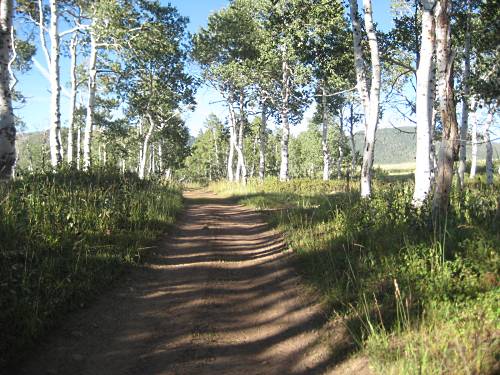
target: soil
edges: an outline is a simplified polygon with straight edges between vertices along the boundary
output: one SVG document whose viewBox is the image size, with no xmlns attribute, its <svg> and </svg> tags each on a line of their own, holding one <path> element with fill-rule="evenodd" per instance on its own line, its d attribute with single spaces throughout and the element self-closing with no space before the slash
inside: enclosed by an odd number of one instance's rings
<svg viewBox="0 0 500 375">
<path fill-rule="evenodd" d="M 332 327 L 313 293 L 305 287 L 294 267 L 294 258 L 280 234 L 268 228 L 259 213 L 205 191 L 197 190 L 185 192 L 186 208 L 174 231 L 164 238 L 145 264 L 128 274 L 120 284 L 104 294 L 88 308 L 72 314 L 40 344 L 24 363 L 8 374 L 69 374 L 73 375 L 126 374 L 213 375 L 230 374 L 368 374 L 369 370 L 366 358 L 350 358 L 353 347 L 342 325 Z"/>
</svg>

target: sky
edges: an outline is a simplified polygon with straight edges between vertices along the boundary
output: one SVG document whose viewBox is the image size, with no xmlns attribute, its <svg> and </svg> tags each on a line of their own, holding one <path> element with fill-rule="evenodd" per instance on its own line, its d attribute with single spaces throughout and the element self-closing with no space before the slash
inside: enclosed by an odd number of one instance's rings
<svg viewBox="0 0 500 375">
<path fill-rule="evenodd" d="M 21 106 L 15 107 L 15 115 L 20 116 L 27 126 L 21 131 L 36 131 L 48 129 L 49 120 L 50 100 L 49 84 L 46 78 L 46 63 L 40 50 L 35 57 L 35 62 L 32 69 L 27 73 L 18 76 L 19 82 L 16 88 L 27 98 L 26 103 Z M 180 14 L 189 18 L 188 32 L 194 33 L 207 24 L 208 15 L 226 6 L 230 2 L 226 0 L 173 0 L 169 1 L 161 0 L 163 4 L 170 3 L 178 9 Z M 225 109 L 218 102 L 221 98 L 217 92 L 206 86 L 201 86 L 198 90 L 196 96 L 197 105 L 194 111 L 184 114 L 185 121 L 192 135 L 197 135 L 208 115 L 213 112 L 221 118 L 226 116 Z M 63 126 L 67 125 L 69 103 L 67 95 L 69 88 L 69 58 L 61 57 L 61 84 L 62 88 L 61 99 L 61 118 Z M 390 0 L 373 0 L 374 19 L 382 30 L 389 30 L 392 25 L 392 18 L 390 10 Z M 306 112 L 302 123 L 292 128 L 292 133 L 296 134 L 306 128 L 306 124 L 315 109 L 311 107 Z M 22 28 L 28 26 L 19 23 L 15 26 Z"/>
</svg>

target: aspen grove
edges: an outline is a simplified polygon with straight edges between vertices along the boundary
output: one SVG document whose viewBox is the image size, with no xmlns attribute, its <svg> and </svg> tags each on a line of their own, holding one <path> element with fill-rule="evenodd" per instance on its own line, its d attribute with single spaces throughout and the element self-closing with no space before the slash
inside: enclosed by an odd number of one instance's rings
<svg viewBox="0 0 500 375">
<path fill-rule="evenodd" d="M 101 287 L 143 261 L 178 218 L 183 206 L 204 208 L 206 189 L 219 195 L 222 206 L 238 203 L 265 212 L 264 220 L 280 232 L 293 252 L 300 273 L 323 300 L 331 322 L 318 330 L 346 331 L 346 348 L 331 368 L 358 357 L 375 373 L 494 374 L 498 369 L 498 320 L 500 247 L 500 129 L 498 119 L 500 68 L 499 30 L 500 7 L 495 0 L 237 0 L 206 1 L 179 0 L 0 0 L 0 333 L 0 372 L 23 358 L 58 320 L 92 300 Z M 216 231 L 216 220 L 205 224 L 199 238 Z M 199 201 L 181 195 L 202 191 Z M 201 9 L 217 7 L 199 21 Z M 42 81 L 45 85 L 43 98 L 37 93 Z"/>
</svg>

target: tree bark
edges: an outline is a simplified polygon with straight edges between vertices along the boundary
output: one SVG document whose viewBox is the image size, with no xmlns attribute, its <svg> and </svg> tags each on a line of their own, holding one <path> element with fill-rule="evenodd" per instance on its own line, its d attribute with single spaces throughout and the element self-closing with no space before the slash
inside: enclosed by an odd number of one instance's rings
<svg viewBox="0 0 500 375">
<path fill-rule="evenodd" d="M 265 136 L 266 138 L 267 120 L 267 107 L 265 101 L 263 101 L 262 106 L 261 123 L 259 135 L 259 181 L 263 181 L 265 177 L 265 157 L 266 141 Z"/>
<path fill-rule="evenodd" d="M 80 170 L 81 168 L 81 128 L 82 127 L 78 126 L 77 131 L 77 156 L 76 154 L 77 159 L 76 162 L 77 170 Z"/>
<path fill-rule="evenodd" d="M 237 165 L 237 171 L 236 176 L 238 180 L 245 184 L 246 184 L 247 175 L 247 171 L 246 166 L 244 155 L 244 138 L 245 118 L 246 120 L 244 109 L 244 98 L 243 94 L 240 94 L 239 103 L 239 115 L 238 138 L 237 145 L 236 149 L 238 158 Z"/>
<path fill-rule="evenodd" d="M 163 151 L 162 144 L 161 141 L 158 145 L 158 172 L 160 177 L 163 172 Z"/>
<path fill-rule="evenodd" d="M 435 186 L 433 204 L 433 213 L 435 220 L 439 221 L 446 216 L 449 203 L 449 196 L 452 185 L 454 161 L 458 155 L 459 145 L 459 138 L 453 87 L 453 62 L 454 58 L 451 48 L 451 39 L 449 13 L 449 0 L 438 0 L 436 10 L 436 35 L 437 45 L 436 52 L 438 87 L 439 113 L 443 127 L 443 133 L 438 158 L 438 168 Z"/>
<path fill-rule="evenodd" d="M 68 131 L 67 146 L 67 160 L 68 164 L 73 164 L 73 139 L 74 133 L 75 111 L 76 106 L 77 86 L 77 73 L 76 75 L 77 58 L 76 51 L 77 53 L 78 35 L 75 33 L 72 38 L 70 44 L 70 59 L 71 93 L 70 99 Z"/>
<path fill-rule="evenodd" d="M 493 122 L 495 111 L 496 113 L 496 102 L 490 105 L 488 113 L 488 117 L 485 124 L 484 131 L 484 140 L 486 147 L 486 168 L 487 184 L 491 185 L 493 182 L 494 167 L 493 162 L 493 150 L 490 135 L 490 128 Z"/>
<path fill-rule="evenodd" d="M 476 174 L 477 162 L 478 145 L 477 134 L 477 103 L 475 98 L 473 97 L 471 101 L 471 109 L 472 111 L 471 116 L 472 124 L 471 135 L 472 139 L 471 156 L 471 167 L 469 177 L 470 179 L 474 179 Z"/>
<path fill-rule="evenodd" d="M 349 128 L 349 134 L 351 146 L 351 172 L 353 175 L 356 171 L 356 151 L 355 147 L 354 128 L 354 106 L 351 102 L 350 107 Z"/>
<path fill-rule="evenodd" d="M 149 119 L 150 126 L 147 133 L 146 134 L 144 139 L 141 153 L 141 157 L 139 166 L 138 175 L 140 179 L 144 179 L 145 175 L 145 170 L 147 159 L 149 143 L 151 137 L 154 131 L 155 125 L 155 124 L 151 116 L 148 116 L 148 121 Z"/>
<path fill-rule="evenodd" d="M 462 108 L 460 132 L 460 143 L 459 166 L 458 172 L 459 180 L 459 186 L 463 188 L 465 181 L 466 159 L 466 149 L 468 129 L 468 119 L 469 111 L 468 102 L 470 91 L 469 85 L 470 69 L 471 32 L 470 30 L 471 14 L 471 2 L 468 0 L 468 8 L 466 29 L 465 36 L 464 59 L 464 70 L 462 80 L 463 91 L 462 94 Z"/>
<path fill-rule="evenodd" d="M 50 109 L 50 134 L 49 138 L 51 159 L 51 164 L 53 168 L 57 168 L 62 162 L 63 157 L 61 137 L 60 108 L 60 93 L 61 89 L 60 84 L 59 44 L 60 42 L 58 25 L 59 19 L 58 0 L 50 0 L 50 28 L 49 34 L 51 43 L 50 44 L 50 60 L 49 71 L 51 92 Z"/>
<path fill-rule="evenodd" d="M 372 170 L 374 157 L 375 137 L 378 124 L 381 77 L 381 71 L 377 39 L 374 27 L 372 15 L 372 7 L 371 0 L 363 0 L 364 10 L 364 21 L 370 49 L 371 67 L 371 83 L 369 92 L 366 78 L 365 65 L 361 44 L 361 29 L 358 17 L 357 0 L 350 0 L 350 11 L 353 29 L 353 37 L 354 57 L 358 91 L 363 103 L 365 123 L 365 137 L 361 175 L 361 197 L 365 198 L 370 197 L 371 193 Z"/>
<path fill-rule="evenodd" d="M 96 67 L 97 59 L 97 46 L 95 34 L 91 27 L 90 34 L 90 53 L 88 65 L 88 99 L 86 111 L 86 116 L 83 151 L 83 168 L 86 172 L 91 166 L 91 149 L 94 121 L 95 107 L 96 85 L 97 71 Z"/>
<path fill-rule="evenodd" d="M 290 132 L 288 115 L 289 113 L 290 80 L 290 75 L 286 52 L 284 48 L 282 59 L 282 100 L 280 113 L 281 117 L 282 127 L 281 152 L 281 160 L 279 177 L 280 181 L 287 181 L 289 178 L 289 151 L 288 149 Z"/>
<path fill-rule="evenodd" d="M 433 98 L 434 85 L 433 84 L 433 57 L 435 41 L 435 33 L 434 10 L 437 1 L 427 1 L 423 0 L 421 40 L 420 55 L 417 73 L 416 106 L 416 130 L 417 134 L 416 153 L 415 185 L 413 197 L 413 205 L 417 207 L 421 206 L 431 190 L 431 147 L 432 141 L 431 137 Z"/>
<path fill-rule="evenodd" d="M 12 103 L 12 95 L 10 85 L 10 77 L 8 68 L 12 46 L 12 36 L 11 32 L 12 24 L 13 4 L 13 0 L 0 0 L 0 64 L 1 68 L 0 73 L 0 179 L 11 179 L 16 160 L 16 151 L 15 147 L 16 131 L 15 127 Z"/>
<path fill-rule="evenodd" d="M 228 159 L 227 166 L 227 176 L 229 181 L 234 181 L 235 179 L 233 165 L 234 167 L 234 154 L 236 142 L 236 120 L 234 110 L 231 102 L 228 101 L 228 106 L 230 122 L 230 139 Z"/>
<path fill-rule="evenodd" d="M 339 133 L 338 148 L 337 169 L 337 179 L 341 179 L 342 177 L 342 166 L 344 157 L 344 153 L 342 145 L 345 138 L 344 129 L 344 125 L 343 110 L 341 110 L 339 118 Z"/>
<path fill-rule="evenodd" d="M 326 90 L 323 83 L 321 88 L 322 96 L 322 141 L 323 163 L 323 180 L 325 181 L 329 180 L 330 172 L 330 157 L 328 143 L 328 122 L 327 103 Z"/>
</svg>

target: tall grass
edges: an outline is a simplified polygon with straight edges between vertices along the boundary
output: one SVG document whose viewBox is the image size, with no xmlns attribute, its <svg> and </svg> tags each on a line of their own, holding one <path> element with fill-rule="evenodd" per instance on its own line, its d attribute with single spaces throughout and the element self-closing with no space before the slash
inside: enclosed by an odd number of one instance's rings
<svg viewBox="0 0 500 375">
<path fill-rule="evenodd" d="M 343 315 L 353 338 L 364 352 L 371 357 L 373 367 L 381 373 L 402 374 L 460 374 L 493 373 L 498 356 L 500 331 L 499 314 L 500 219 L 497 205 L 500 191 L 498 182 L 492 187 L 476 183 L 460 193 L 454 193 L 444 231 L 434 231 L 429 203 L 419 210 L 413 208 L 411 202 L 413 187 L 411 182 L 377 181 L 373 197 L 369 200 L 360 199 L 358 192 L 345 190 L 346 182 L 299 181 L 284 183 L 271 179 L 262 183 L 252 182 L 246 186 L 223 183 L 212 184 L 211 188 L 219 193 L 236 196 L 241 202 L 263 210 L 271 223 L 282 231 L 298 256 L 298 263 L 305 276 L 322 294 L 335 315 Z"/>
<path fill-rule="evenodd" d="M 178 186 L 149 181 L 142 181 L 132 175 L 123 176 L 109 171 L 86 173 L 68 172 L 27 175 L 15 181 L 0 185 L 0 366 L 15 357 L 17 352 L 31 343 L 65 311 L 81 306 L 124 270 L 124 266 L 139 262 L 144 251 L 154 240 L 174 222 L 175 216 L 182 206 L 181 192 Z"/>
</svg>

